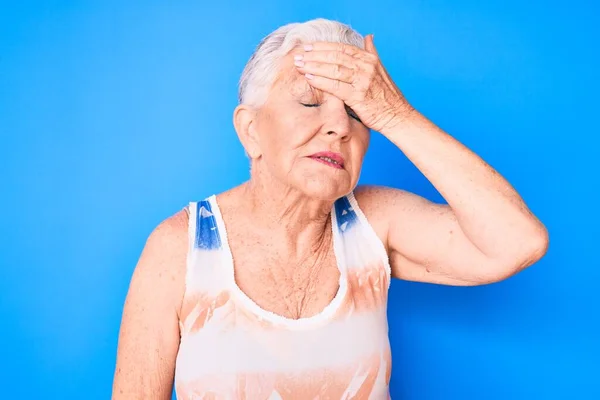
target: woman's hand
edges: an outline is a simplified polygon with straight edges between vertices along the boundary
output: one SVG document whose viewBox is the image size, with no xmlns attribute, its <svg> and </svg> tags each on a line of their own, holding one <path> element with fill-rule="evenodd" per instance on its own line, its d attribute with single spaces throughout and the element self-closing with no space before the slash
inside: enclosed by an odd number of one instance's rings
<svg viewBox="0 0 600 400">
<path fill-rule="evenodd" d="M 373 42 L 373 35 L 367 35 L 365 39 L 365 50 L 347 44 L 324 42 L 317 42 L 304 46 L 305 54 L 295 55 L 295 64 L 299 72 L 305 75 L 309 84 L 314 87 L 334 95 L 344 101 L 357 115 L 365 126 L 383 134 L 392 129 L 409 115 L 413 109 L 393 81 L 381 63 Z"/>
</svg>

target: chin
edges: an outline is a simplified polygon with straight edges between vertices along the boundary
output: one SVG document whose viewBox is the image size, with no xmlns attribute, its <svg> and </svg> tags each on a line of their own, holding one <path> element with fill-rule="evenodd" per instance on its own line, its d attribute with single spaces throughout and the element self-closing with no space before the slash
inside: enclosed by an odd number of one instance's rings
<svg viewBox="0 0 600 400">
<path fill-rule="evenodd" d="M 317 177 L 307 177 L 297 186 L 303 193 L 312 198 L 327 201 L 334 201 L 347 194 L 352 190 L 352 183 L 350 179 L 344 178 L 333 179 L 322 176 Z"/>
</svg>

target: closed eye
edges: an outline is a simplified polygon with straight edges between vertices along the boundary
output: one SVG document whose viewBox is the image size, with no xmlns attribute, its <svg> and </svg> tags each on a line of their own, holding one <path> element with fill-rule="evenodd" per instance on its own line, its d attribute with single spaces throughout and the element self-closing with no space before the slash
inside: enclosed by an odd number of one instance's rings
<svg viewBox="0 0 600 400">
<path fill-rule="evenodd" d="M 345 106 L 347 113 L 353 118 L 359 122 L 363 123 L 362 122 L 361 120 L 357 115 L 351 108 L 349 108 L 351 107 Z"/>
<path fill-rule="evenodd" d="M 351 108 L 346 105 L 345 104 L 345 108 L 348 114 L 354 119 L 362 123 L 361 119 L 357 116 L 357 115 Z M 316 103 L 299 103 L 306 107 L 317 107 L 321 105 L 317 103 Z"/>
</svg>

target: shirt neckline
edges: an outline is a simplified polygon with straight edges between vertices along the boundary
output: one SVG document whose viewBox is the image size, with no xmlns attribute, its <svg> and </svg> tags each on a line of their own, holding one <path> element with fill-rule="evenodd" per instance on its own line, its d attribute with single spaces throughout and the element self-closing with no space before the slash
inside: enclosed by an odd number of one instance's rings
<svg viewBox="0 0 600 400">
<path fill-rule="evenodd" d="M 337 227 L 337 219 L 335 211 L 335 202 L 330 214 L 334 254 L 339 274 L 339 286 L 335 296 L 329 304 L 320 312 L 312 316 L 293 319 L 265 309 L 260 306 L 245 293 L 237 284 L 235 280 L 235 267 L 233 258 L 228 239 L 227 232 L 216 195 L 212 195 L 208 199 L 215 217 L 219 234 L 222 238 L 221 243 L 222 249 L 226 253 L 227 259 L 226 263 L 228 282 L 231 292 L 245 307 L 262 319 L 268 321 L 291 328 L 299 329 L 312 327 L 323 323 L 331 319 L 340 308 L 347 294 L 348 288 L 346 269 L 344 265 L 344 255 L 342 249 L 342 244 Z"/>
</svg>

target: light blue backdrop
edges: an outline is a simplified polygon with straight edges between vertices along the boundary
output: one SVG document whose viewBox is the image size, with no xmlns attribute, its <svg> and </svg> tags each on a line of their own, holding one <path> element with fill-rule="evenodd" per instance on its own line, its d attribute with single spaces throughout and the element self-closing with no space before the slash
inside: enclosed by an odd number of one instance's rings
<svg viewBox="0 0 600 400">
<path fill-rule="evenodd" d="M 458 288 L 394 281 L 390 295 L 390 333 L 394 354 L 392 394 L 395 399 L 600 399 L 599 366 L 600 315 L 597 288 L 599 279 L 597 194 L 598 178 L 599 7 L 590 0 L 556 1 L 341 1 L 255 2 L 143 1 L 104 1 L 2 1 L 0 11 L 0 176 L 2 184 L 0 242 L 0 319 L 2 398 L 47 399 L 108 399 L 110 394 L 121 310 L 132 271 L 147 236 L 156 224 L 189 202 L 224 190 L 247 179 L 247 163 L 231 124 L 239 74 L 258 41 L 281 24 L 320 16 L 348 22 L 364 34 L 373 32 L 383 61 L 411 102 L 423 113 L 481 155 L 510 180 L 550 230 L 551 247 L 543 261 L 508 281 L 486 287 Z M 436 200 L 441 198 L 424 178 L 386 139 L 374 134 L 360 181 L 403 188 Z"/>
</svg>

